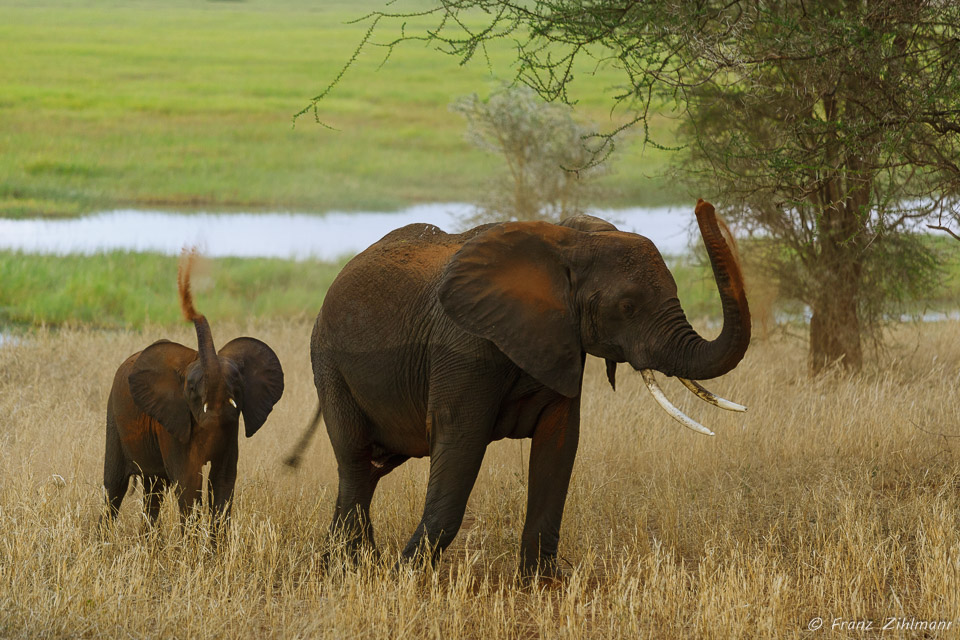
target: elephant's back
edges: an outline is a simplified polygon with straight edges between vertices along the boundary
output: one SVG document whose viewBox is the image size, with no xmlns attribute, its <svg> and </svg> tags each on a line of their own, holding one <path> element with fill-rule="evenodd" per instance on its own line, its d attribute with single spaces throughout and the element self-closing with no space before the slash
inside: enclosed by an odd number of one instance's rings
<svg viewBox="0 0 960 640">
<path fill-rule="evenodd" d="M 465 234 L 447 234 L 434 225 L 411 224 L 391 232 L 347 263 L 328 290 L 318 322 L 323 338 L 320 342 L 327 342 L 335 334 L 337 344 L 344 346 L 354 338 L 368 340 L 374 337 L 389 342 L 414 329 L 414 315 L 423 318 L 425 309 L 436 303 L 436 290 L 443 268 L 465 241 Z"/>
<path fill-rule="evenodd" d="M 391 233 L 350 261 L 337 277 L 329 289 L 317 319 L 311 341 L 311 356 L 315 382 L 323 404 L 336 401 L 346 390 L 372 423 L 371 440 L 392 451 L 414 456 L 426 455 L 427 448 L 424 430 L 429 370 L 424 354 L 438 323 L 444 321 L 436 294 L 443 268 L 464 241 L 457 236 L 450 235 L 431 225 L 410 225 Z"/>
<path fill-rule="evenodd" d="M 347 266 L 353 266 L 365 270 L 384 272 L 388 274 L 399 274 L 427 279 L 438 277 L 443 267 L 457 250 L 471 238 L 487 229 L 491 225 L 484 225 L 459 234 L 449 234 L 432 224 L 414 223 L 392 231 L 353 259 Z"/>
</svg>

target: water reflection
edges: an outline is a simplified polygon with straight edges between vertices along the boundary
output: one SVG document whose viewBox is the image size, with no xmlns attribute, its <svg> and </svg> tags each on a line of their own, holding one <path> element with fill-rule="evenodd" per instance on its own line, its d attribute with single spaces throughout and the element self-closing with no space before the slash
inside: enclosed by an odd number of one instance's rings
<svg viewBox="0 0 960 640">
<path fill-rule="evenodd" d="M 89 254 L 113 250 L 125 250 L 176 255 L 184 245 L 197 245 L 209 256 L 267 257 L 332 260 L 359 252 L 392 230 L 414 222 L 431 223 L 449 232 L 463 228 L 461 219 L 471 211 L 471 206 L 463 203 L 441 203 L 415 206 L 396 213 L 348 213 L 334 212 L 320 215 L 297 213 L 182 214 L 139 210 L 118 210 L 67 220 L 27 219 L 22 220 L 0 219 L 0 248 L 43 254 Z M 664 254 L 676 255 L 687 252 L 688 230 L 694 221 L 693 210 L 662 208 L 631 208 L 611 210 L 594 210 L 589 213 L 614 222 L 622 229 L 639 233 L 650 238 Z"/>
</svg>

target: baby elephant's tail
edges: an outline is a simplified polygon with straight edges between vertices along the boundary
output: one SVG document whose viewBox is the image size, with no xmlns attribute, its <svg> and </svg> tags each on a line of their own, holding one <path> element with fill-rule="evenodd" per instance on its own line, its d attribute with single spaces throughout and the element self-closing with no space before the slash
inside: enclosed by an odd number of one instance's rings
<svg viewBox="0 0 960 640">
<path fill-rule="evenodd" d="M 289 456 L 284 459 L 284 464 L 292 468 L 298 468 L 302 461 L 303 453 L 310 443 L 321 421 L 322 415 L 322 407 L 319 402 L 314 416 L 305 431 L 300 438 L 293 452 Z"/>
</svg>

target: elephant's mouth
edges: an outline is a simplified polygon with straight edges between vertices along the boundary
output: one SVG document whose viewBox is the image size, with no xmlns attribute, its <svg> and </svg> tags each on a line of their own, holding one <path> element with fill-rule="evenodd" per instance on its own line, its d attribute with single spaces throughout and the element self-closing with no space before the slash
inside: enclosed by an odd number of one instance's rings
<svg viewBox="0 0 960 640">
<path fill-rule="evenodd" d="M 652 369 L 645 368 L 639 370 L 645 384 L 654 398 L 669 415 L 685 426 L 699 433 L 711 436 L 716 435 L 707 428 L 683 413 L 668 400 L 657 382 Z M 739 412 L 745 412 L 747 408 L 739 404 L 724 399 L 714 394 L 695 381 L 679 377 L 677 378 L 693 393 L 706 402 L 723 409 Z"/>
</svg>

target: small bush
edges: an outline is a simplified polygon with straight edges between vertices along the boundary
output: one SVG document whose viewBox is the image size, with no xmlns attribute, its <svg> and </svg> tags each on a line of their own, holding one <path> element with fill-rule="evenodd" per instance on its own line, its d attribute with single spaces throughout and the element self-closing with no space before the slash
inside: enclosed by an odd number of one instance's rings
<svg viewBox="0 0 960 640">
<path fill-rule="evenodd" d="M 544 102 L 528 87 L 506 87 L 492 93 L 485 101 L 474 94 L 460 98 L 451 105 L 451 109 L 468 119 L 468 139 L 479 148 L 503 156 L 507 170 L 497 176 L 477 205 L 475 213 L 463 220 L 470 225 L 507 220 L 530 220 L 541 219 L 556 222 L 568 216 L 583 212 L 593 179 L 607 171 L 606 163 L 598 154 L 601 143 L 592 144 L 595 128 L 575 122 L 569 107 Z"/>
</svg>

